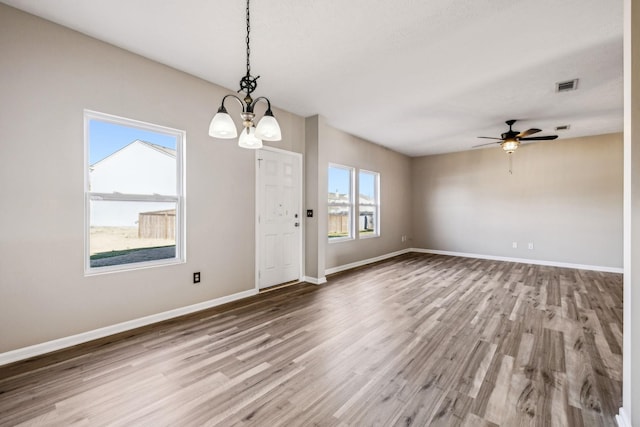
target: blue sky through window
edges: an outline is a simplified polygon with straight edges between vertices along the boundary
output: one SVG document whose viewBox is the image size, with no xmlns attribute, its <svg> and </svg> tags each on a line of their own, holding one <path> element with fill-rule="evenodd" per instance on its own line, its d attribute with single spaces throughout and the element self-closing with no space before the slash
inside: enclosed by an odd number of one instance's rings
<svg viewBox="0 0 640 427">
<path fill-rule="evenodd" d="M 347 194 L 350 192 L 350 179 L 351 171 L 345 168 L 330 166 L 328 170 L 328 192 L 332 193 Z"/>
<path fill-rule="evenodd" d="M 92 165 L 129 144 L 137 139 L 170 148 L 175 150 L 177 145 L 176 137 L 169 135 L 122 125 L 91 119 L 89 122 L 89 164 Z"/>
<path fill-rule="evenodd" d="M 359 172 L 359 191 L 360 195 L 363 195 L 367 197 L 372 200 L 375 198 L 375 175 L 371 173 L 365 172 Z"/>
</svg>

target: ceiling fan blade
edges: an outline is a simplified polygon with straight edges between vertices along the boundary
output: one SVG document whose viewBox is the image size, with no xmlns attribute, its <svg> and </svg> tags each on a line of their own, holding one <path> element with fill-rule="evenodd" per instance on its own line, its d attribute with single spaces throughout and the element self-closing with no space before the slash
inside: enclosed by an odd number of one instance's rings
<svg viewBox="0 0 640 427">
<path fill-rule="evenodd" d="M 558 138 L 558 136 L 556 135 L 552 135 L 548 136 L 531 137 L 527 138 L 519 138 L 521 142 L 522 141 L 531 141 L 550 140 L 554 140 Z"/>
<path fill-rule="evenodd" d="M 531 128 L 516 135 L 517 138 L 522 138 L 536 133 L 541 132 L 541 129 Z"/>
<path fill-rule="evenodd" d="M 481 136 L 477 138 L 487 139 L 502 140 L 501 138 L 489 137 L 484 137 Z"/>
<path fill-rule="evenodd" d="M 472 148 L 476 148 L 495 144 L 500 144 L 500 142 L 489 142 L 491 143 L 486 143 L 472 146 Z"/>
</svg>

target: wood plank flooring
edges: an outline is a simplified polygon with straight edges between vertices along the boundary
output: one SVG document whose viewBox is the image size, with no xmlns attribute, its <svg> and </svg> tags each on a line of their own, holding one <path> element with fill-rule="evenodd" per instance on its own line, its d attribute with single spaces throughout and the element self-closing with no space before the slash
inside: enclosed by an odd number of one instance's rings
<svg viewBox="0 0 640 427">
<path fill-rule="evenodd" d="M 275 290 L 255 297 L 0 368 L 0 425 L 6 426 L 396 426 L 615 426 L 614 416 L 621 405 L 622 276 L 617 274 L 422 254 L 409 254 L 330 277 L 328 284 L 319 287 L 306 284 Z"/>
</svg>

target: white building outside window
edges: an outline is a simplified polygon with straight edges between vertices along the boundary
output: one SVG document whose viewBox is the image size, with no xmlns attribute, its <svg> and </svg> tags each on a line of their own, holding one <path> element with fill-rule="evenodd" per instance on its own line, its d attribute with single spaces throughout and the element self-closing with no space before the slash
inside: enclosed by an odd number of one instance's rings
<svg viewBox="0 0 640 427">
<path fill-rule="evenodd" d="M 175 263 L 184 261 L 184 207 L 183 160 L 185 132 L 179 130 L 86 110 L 84 115 L 85 123 L 85 224 L 85 273 L 90 274 L 101 272 Z"/>
</svg>

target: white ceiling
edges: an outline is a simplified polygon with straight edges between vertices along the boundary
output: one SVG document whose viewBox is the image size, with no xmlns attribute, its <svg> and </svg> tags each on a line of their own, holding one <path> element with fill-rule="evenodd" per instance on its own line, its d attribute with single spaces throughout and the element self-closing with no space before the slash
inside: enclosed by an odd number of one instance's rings
<svg viewBox="0 0 640 427">
<path fill-rule="evenodd" d="M 411 156 L 466 150 L 482 142 L 477 136 L 498 136 L 507 129 L 504 120 L 519 119 L 513 129 L 541 128 L 543 135 L 558 133 L 559 139 L 623 131 L 623 95 L 622 0 L 253 0 L 251 7 L 251 73 L 261 76 L 255 95 L 267 96 L 278 107 L 303 116 L 324 115 L 332 126 Z M 245 74 L 245 1 L 236 0 L 0 0 L 5 3 L 236 91 L 240 77 Z M 579 90 L 555 94 L 555 83 L 579 77 Z M 555 126 L 570 124 L 570 130 L 554 132 Z M 213 99 L 210 112 L 215 113 L 220 100 Z"/>
</svg>

